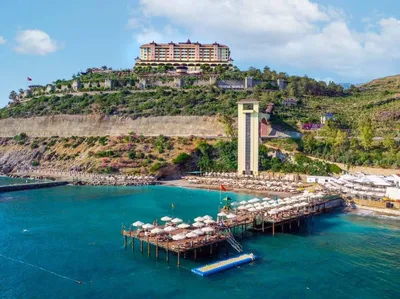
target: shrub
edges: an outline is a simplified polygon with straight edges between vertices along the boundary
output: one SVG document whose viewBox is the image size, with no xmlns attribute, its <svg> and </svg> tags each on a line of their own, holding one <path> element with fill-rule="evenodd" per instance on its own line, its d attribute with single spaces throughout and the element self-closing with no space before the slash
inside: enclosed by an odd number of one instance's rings
<svg viewBox="0 0 400 299">
<path fill-rule="evenodd" d="M 33 160 L 31 164 L 33 167 L 36 167 L 40 165 L 39 161 L 35 160 Z"/>
<path fill-rule="evenodd" d="M 106 136 L 102 136 L 104 137 L 100 137 L 98 141 L 99 141 L 100 144 L 104 146 L 105 145 L 107 145 L 108 139 Z"/>
<path fill-rule="evenodd" d="M 112 151 L 112 150 L 108 151 L 100 151 L 96 153 L 95 152 L 95 157 L 98 158 L 103 158 L 107 157 L 112 158 L 119 157 L 121 156 L 120 153 Z"/>
<path fill-rule="evenodd" d="M 150 169 L 150 172 L 154 173 L 155 172 L 156 172 L 166 165 L 166 163 L 163 163 L 158 162 L 154 163 Z"/>
<path fill-rule="evenodd" d="M 132 160 L 136 158 L 136 152 L 134 151 L 130 151 L 128 154 L 129 159 L 133 159 Z"/>
<path fill-rule="evenodd" d="M 15 136 L 14 135 L 14 140 L 20 144 L 24 144 L 28 137 L 26 133 L 21 133 L 19 134 Z"/>
<path fill-rule="evenodd" d="M 31 146 L 32 149 L 35 149 L 39 147 L 38 143 L 36 141 L 32 143 Z"/>
<path fill-rule="evenodd" d="M 342 171 L 342 169 L 338 166 L 335 164 L 328 164 L 329 170 L 330 173 L 335 174 L 340 174 Z"/>
<path fill-rule="evenodd" d="M 186 163 L 190 158 L 191 156 L 189 154 L 185 153 L 182 153 L 178 155 L 173 161 L 174 164 L 178 165 L 182 165 Z"/>
</svg>

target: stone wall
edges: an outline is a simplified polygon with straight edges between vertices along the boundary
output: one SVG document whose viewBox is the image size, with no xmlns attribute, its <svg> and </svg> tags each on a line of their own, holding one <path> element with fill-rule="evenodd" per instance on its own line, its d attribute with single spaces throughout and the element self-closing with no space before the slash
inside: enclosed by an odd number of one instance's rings
<svg viewBox="0 0 400 299">
<path fill-rule="evenodd" d="M 62 137 L 77 136 L 106 136 L 104 135 L 116 136 L 133 132 L 147 136 L 157 136 L 161 134 L 168 136 L 191 136 L 212 137 L 225 136 L 223 125 L 218 121 L 217 117 L 195 116 L 169 116 L 155 117 L 132 119 L 128 117 L 108 116 L 82 115 L 57 115 L 53 116 L 47 116 L 27 118 L 9 118 L 0 120 L 0 137 L 12 137 L 23 132 L 32 137 L 45 137 L 58 136 Z"/>
</svg>

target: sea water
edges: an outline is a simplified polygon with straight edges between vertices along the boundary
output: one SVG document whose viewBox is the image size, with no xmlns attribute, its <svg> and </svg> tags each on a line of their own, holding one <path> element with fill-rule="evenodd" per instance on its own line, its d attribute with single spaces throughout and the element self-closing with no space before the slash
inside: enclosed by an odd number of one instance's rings
<svg viewBox="0 0 400 299">
<path fill-rule="evenodd" d="M 190 260 L 181 260 L 182 268 L 176 268 L 176 257 L 171 256 L 169 265 L 165 260 L 164 253 L 160 250 L 160 259 L 156 262 L 154 248 L 149 259 L 146 251 L 142 256 L 137 242 L 134 253 L 131 248 L 124 249 L 121 234 L 122 224 L 128 225 L 135 221 L 151 222 L 155 219 L 167 215 L 193 221 L 194 217 L 208 214 L 215 217 L 220 203 L 220 192 L 160 186 L 146 187 L 90 187 L 64 186 L 53 188 L 0 194 L 0 298 L 322 298 L 400 298 L 400 226 L 399 221 L 372 218 L 340 213 L 326 214 L 315 218 L 314 223 L 309 222 L 296 234 L 254 235 L 240 241 L 244 247 L 245 252 L 256 254 L 259 258 L 256 262 L 205 278 L 192 274 L 189 269 L 201 265 Z M 235 200 L 246 200 L 253 196 L 228 193 Z"/>
<path fill-rule="evenodd" d="M 15 178 L 11 178 L 4 176 L 0 176 L 0 186 L 6 185 L 17 184 L 22 184 L 27 182 L 30 183 L 35 181 L 30 179 Z"/>
</svg>

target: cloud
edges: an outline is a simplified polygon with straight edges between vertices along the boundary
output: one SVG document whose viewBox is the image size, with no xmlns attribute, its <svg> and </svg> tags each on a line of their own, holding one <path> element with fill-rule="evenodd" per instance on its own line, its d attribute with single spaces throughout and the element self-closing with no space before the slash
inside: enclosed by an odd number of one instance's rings
<svg viewBox="0 0 400 299">
<path fill-rule="evenodd" d="M 165 25 L 162 29 L 158 30 L 151 26 L 149 27 L 142 27 L 140 32 L 134 34 L 134 37 L 139 44 L 142 44 L 147 43 L 153 41 L 167 41 L 166 39 L 170 37 L 174 37 L 173 39 L 177 40 L 181 40 L 184 38 L 179 31 L 175 28 L 169 25 Z"/>
<path fill-rule="evenodd" d="M 16 45 L 14 49 L 17 53 L 23 54 L 34 55 L 40 55 L 42 56 L 50 54 L 57 51 L 57 50 L 61 49 L 61 45 L 56 41 L 51 38 L 46 32 L 39 30 L 25 30 L 17 33 L 16 39 Z"/>
<path fill-rule="evenodd" d="M 141 18 L 141 26 L 136 28 L 134 36 L 138 42 L 145 43 L 153 41 L 166 42 L 184 37 L 205 42 L 217 41 L 230 45 L 234 59 L 243 63 L 254 64 L 254 63 L 265 64 L 272 63 L 284 66 L 301 68 L 306 72 L 322 72 L 335 74 L 345 78 L 360 80 L 397 72 L 400 67 L 400 50 L 397 46 L 400 42 L 400 21 L 395 18 L 381 18 L 371 25 L 371 19 L 364 19 L 365 30 L 354 31 L 349 25 L 346 15 L 341 8 L 330 6 L 323 6 L 309 0 L 262 0 L 230 0 L 218 1 L 212 0 L 192 1 L 189 6 L 186 0 L 139 0 L 139 7 L 136 7 L 136 15 Z"/>
<path fill-rule="evenodd" d="M 1 36 L 0 37 L 0 45 L 2 45 L 6 43 L 7 42 L 5 38 Z"/>
</svg>

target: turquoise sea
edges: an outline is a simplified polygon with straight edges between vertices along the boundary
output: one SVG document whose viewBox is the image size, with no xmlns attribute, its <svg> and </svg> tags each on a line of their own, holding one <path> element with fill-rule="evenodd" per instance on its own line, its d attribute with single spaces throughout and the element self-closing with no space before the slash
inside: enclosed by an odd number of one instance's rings
<svg viewBox="0 0 400 299">
<path fill-rule="evenodd" d="M 30 179 L 15 178 L 11 178 L 3 176 L 0 176 L 0 186 L 14 184 L 20 184 L 28 182 L 29 183 L 34 182 L 34 180 Z"/>
<path fill-rule="evenodd" d="M 188 270 L 199 265 L 189 260 L 183 260 L 182 267 L 177 269 L 175 257 L 167 264 L 161 251 L 159 261 L 155 262 L 154 251 L 151 258 L 140 254 L 139 250 L 124 249 L 120 231 L 122 223 L 127 225 L 137 220 L 148 222 L 165 215 L 179 216 L 185 220 L 191 220 L 197 216 L 207 214 L 215 216 L 219 202 L 219 192 L 159 186 L 149 187 L 87 187 L 65 186 L 55 188 L 0 194 L 0 298 L 400 298 L 400 221 L 365 217 L 349 214 L 333 213 L 317 217 L 314 222 L 296 234 L 256 235 L 240 241 L 244 245 L 245 251 L 254 253 L 261 258 L 253 263 L 205 278 L 193 274 Z M 249 199 L 250 195 L 228 194 L 236 200 Z M 172 202 L 176 208 L 171 211 Z M 78 285 L 74 280 L 83 281 Z"/>
</svg>

